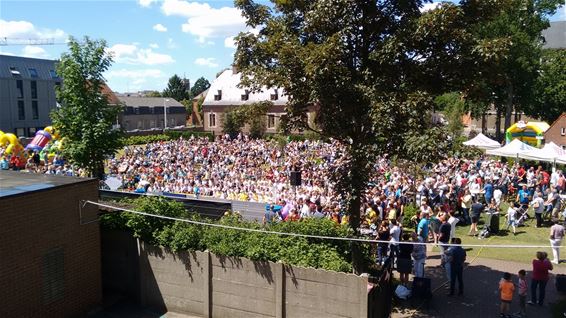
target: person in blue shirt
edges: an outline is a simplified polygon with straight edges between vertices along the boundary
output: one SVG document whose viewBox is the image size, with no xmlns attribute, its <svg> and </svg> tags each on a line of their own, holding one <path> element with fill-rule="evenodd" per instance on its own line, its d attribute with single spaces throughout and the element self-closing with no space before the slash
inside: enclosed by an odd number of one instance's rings
<svg viewBox="0 0 566 318">
<path fill-rule="evenodd" d="M 484 195 L 486 203 L 487 204 L 489 204 L 490 203 L 492 198 L 493 198 L 494 188 L 492 183 L 491 180 L 488 179 L 484 187 Z"/>
<path fill-rule="evenodd" d="M 2 159 L 0 161 L 0 169 L 3 170 L 8 170 L 9 168 L 9 161 L 5 158 L 7 157 L 2 157 Z"/>
<path fill-rule="evenodd" d="M 521 204 L 522 208 L 526 210 L 528 208 L 529 204 L 529 190 L 528 190 L 526 185 L 523 185 L 522 189 L 518 191 L 518 193 L 516 201 L 517 201 Z"/>
<path fill-rule="evenodd" d="M 419 222 L 417 229 L 417 234 L 421 237 L 423 238 L 424 242 L 427 242 L 428 240 L 429 226 L 430 222 L 429 218 L 430 216 L 428 212 L 422 212 L 421 215 L 421 219 Z"/>
</svg>

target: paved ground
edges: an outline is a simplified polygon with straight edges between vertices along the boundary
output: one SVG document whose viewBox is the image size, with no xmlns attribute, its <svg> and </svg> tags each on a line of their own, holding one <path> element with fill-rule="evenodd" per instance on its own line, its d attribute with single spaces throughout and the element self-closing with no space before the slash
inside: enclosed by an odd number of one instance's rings
<svg viewBox="0 0 566 318">
<path fill-rule="evenodd" d="M 392 317 L 396 318 L 409 317 L 449 317 L 476 318 L 499 317 L 499 304 L 498 283 L 504 272 L 509 272 L 515 275 L 513 279 L 516 280 L 516 273 L 521 269 L 527 270 L 527 276 L 530 277 L 531 264 L 478 258 L 473 260 L 475 255 L 468 255 L 468 261 L 473 261 L 464 271 L 464 296 L 459 297 L 455 296 L 448 297 L 446 287 L 440 286 L 446 282 L 444 271 L 440 266 L 440 256 L 429 253 L 430 257 L 427 259 L 426 276 L 432 279 L 433 298 L 428 305 L 418 300 L 412 300 L 402 301 L 394 308 Z M 552 317 L 549 304 L 566 299 L 566 295 L 558 294 L 555 287 L 554 275 L 547 285 L 545 303 L 543 307 L 533 306 L 527 306 L 527 317 Z M 566 274 L 566 267 L 564 263 L 559 266 L 555 266 L 554 274 L 561 274 Z M 518 298 L 515 298 L 511 306 L 511 313 L 518 312 Z"/>
</svg>

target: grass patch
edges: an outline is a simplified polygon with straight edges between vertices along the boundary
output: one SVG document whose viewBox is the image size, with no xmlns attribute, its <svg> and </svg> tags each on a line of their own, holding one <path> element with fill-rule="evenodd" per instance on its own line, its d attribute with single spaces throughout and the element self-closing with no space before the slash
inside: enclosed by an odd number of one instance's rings
<svg viewBox="0 0 566 318">
<path fill-rule="evenodd" d="M 508 207 L 508 203 L 502 203 L 500 215 L 500 233 L 489 238 L 480 240 L 476 237 L 468 236 L 469 226 L 457 226 L 456 235 L 461 238 L 463 244 L 479 244 L 502 245 L 539 245 L 548 247 L 543 249 L 531 248 L 484 248 L 481 252 L 480 257 L 485 258 L 514 261 L 526 263 L 530 263 L 535 256 L 536 250 L 545 250 L 552 258 L 552 253 L 549 241 L 549 225 L 541 228 L 535 228 L 536 221 L 533 217 L 525 222 L 525 226 L 517 227 L 517 234 L 514 235 L 511 228 L 507 231 L 506 214 Z M 476 255 L 481 248 L 477 247 L 471 249 L 467 255 Z M 482 214 L 482 219 L 477 229 L 483 229 L 483 222 L 486 218 L 485 214 Z M 533 210 L 529 210 L 529 215 L 534 216 Z M 566 267 L 563 262 L 559 267 Z"/>
</svg>

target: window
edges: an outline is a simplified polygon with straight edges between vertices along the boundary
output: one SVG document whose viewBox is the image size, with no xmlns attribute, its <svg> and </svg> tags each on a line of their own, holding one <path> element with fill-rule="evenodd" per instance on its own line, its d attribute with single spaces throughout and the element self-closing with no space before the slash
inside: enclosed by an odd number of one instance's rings
<svg viewBox="0 0 566 318">
<path fill-rule="evenodd" d="M 18 80 L 16 81 L 17 87 L 17 97 L 19 98 L 23 98 L 23 82 L 22 80 Z"/>
<path fill-rule="evenodd" d="M 10 74 L 11 72 L 12 76 L 20 76 L 21 74 L 19 70 L 15 67 L 11 67 L 9 68 L 10 70 Z"/>
<path fill-rule="evenodd" d="M 17 137 L 25 137 L 25 129 L 23 128 L 16 128 L 15 132 Z"/>
<path fill-rule="evenodd" d="M 270 100 L 274 101 L 277 100 L 278 100 L 278 90 L 276 89 L 275 88 L 274 92 L 275 93 L 270 95 Z"/>
<path fill-rule="evenodd" d="M 271 114 L 270 113 L 267 117 L 267 128 L 270 129 L 271 129 L 275 128 L 275 115 Z"/>
<path fill-rule="evenodd" d="M 176 118 L 172 117 L 174 118 L 168 119 L 168 123 L 170 127 L 171 126 L 175 127 L 176 125 Z"/>
<path fill-rule="evenodd" d="M 245 90 L 245 94 L 242 94 L 241 96 L 241 100 L 244 101 L 248 101 L 249 99 L 249 91 L 247 90 Z"/>
<path fill-rule="evenodd" d="M 209 113 L 209 127 L 216 127 L 216 114 L 214 113 Z"/>
<path fill-rule="evenodd" d="M 37 128 L 33 127 L 30 127 L 29 130 L 29 136 L 35 136 L 36 131 L 37 133 Z"/>
<path fill-rule="evenodd" d="M 561 130 L 561 135 L 564 136 L 566 135 L 566 127 L 562 127 Z"/>
<path fill-rule="evenodd" d="M 64 250 L 60 246 L 49 251 L 43 255 L 42 267 L 43 285 L 43 296 L 44 304 L 48 304 L 63 298 L 65 294 L 65 280 L 64 257 Z"/>
<path fill-rule="evenodd" d="M 33 102 L 32 100 L 32 119 L 37 120 L 35 119 L 39 119 L 39 112 L 38 105 L 38 101 L 34 100 Z"/>
<path fill-rule="evenodd" d="M 49 72 L 52 79 L 59 79 L 59 78 L 55 70 L 50 70 Z"/>
<path fill-rule="evenodd" d="M 139 130 L 143 129 L 143 122 L 140 120 L 138 120 L 137 123 L 137 129 L 139 129 Z"/>
<path fill-rule="evenodd" d="M 156 121 L 153 119 L 151 119 L 149 125 L 150 130 L 151 128 L 155 128 Z"/>
<path fill-rule="evenodd" d="M 25 120 L 25 105 L 23 100 L 19 100 L 18 103 L 18 120 Z"/>
<path fill-rule="evenodd" d="M 38 78 L 38 73 L 36 69 L 34 68 L 28 68 L 28 70 L 30 77 L 34 78 Z"/>
<path fill-rule="evenodd" d="M 37 81 L 31 81 L 30 83 L 31 93 L 31 97 L 32 99 L 36 99 L 38 98 L 37 89 Z"/>
<path fill-rule="evenodd" d="M 216 101 L 220 101 L 222 98 L 222 90 L 218 90 L 216 95 L 214 95 L 214 100 Z"/>
</svg>

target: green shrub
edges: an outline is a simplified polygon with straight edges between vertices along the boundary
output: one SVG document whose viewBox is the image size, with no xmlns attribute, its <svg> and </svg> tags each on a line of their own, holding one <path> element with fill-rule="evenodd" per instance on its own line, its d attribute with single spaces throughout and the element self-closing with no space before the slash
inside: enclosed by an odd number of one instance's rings
<svg viewBox="0 0 566 318">
<path fill-rule="evenodd" d="M 280 261 L 289 264 L 345 272 L 352 272 L 350 243 L 346 241 L 328 240 L 253 232 L 191 224 L 186 222 L 169 220 L 129 213 L 113 213 L 102 216 L 101 226 L 106 229 L 129 230 L 136 236 L 150 244 L 166 247 L 174 251 L 187 250 L 208 250 L 218 255 L 244 257 L 254 260 L 275 262 Z M 276 232 L 285 232 L 312 235 L 342 237 L 348 237 L 351 233 L 348 227 L 336 224 L 329 219 L 312 219 L 308 218 L 297 222 L 284 222 L 271 225 L 268 230 Z M 143 197 L 133 201 L 134 210 L 143 212 L 174 217 L 209 222 L 213 221 L 204 220 L 198 215 L 187 212 L 181 203 L 163 198 L 155 197 Z M 217 223 L 224 225 L 242 228 L 261 229 L 262 227 L 258 222 L 243 221 L 239 215 L 231 215 L 222 217 Z M 370 260 L 369 245 L 363 244 L 364 259 Z"/>
<path fill-rule="evenodd" d="M 416 217 L 419 210 L 417 206 L 414 204 L 410 204 L 404 207 L 404 216 L 402 221 L 402 225 L 404 229 L 409 229 L 414 230 L 416 225 L 414 221 L 415 216 Z"/>
<path fill-rule="evenodd" d="M 132 136 L 128 137 L 123 140 L 123 144 L 127 146 L 132 145 L 141 145 L 156 142 L 174 140 L 181 138 L 188 139 L 192 136 L 199 137 L 205 137 L 212 141 L 214 140 L 214 135 L 209 132 L 183 131 L 167 131 L 163 134 L 158 134 L 143 136 Z"/>
</svg>

